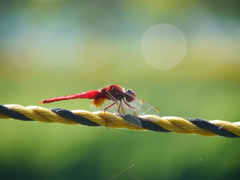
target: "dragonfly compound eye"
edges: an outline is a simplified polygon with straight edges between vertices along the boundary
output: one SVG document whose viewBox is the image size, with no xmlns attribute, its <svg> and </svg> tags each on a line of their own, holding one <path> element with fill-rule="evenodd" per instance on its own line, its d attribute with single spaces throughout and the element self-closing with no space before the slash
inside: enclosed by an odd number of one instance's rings
<svg viewBox="0 0 240 180">
<path fill-rule="evenodd" d="M 127 102 L 131 102 L 135 99 L 136 95 L 132 90 L 128 89 L 126 92 L 126 93 L 125 97 Z"/>
</svg>

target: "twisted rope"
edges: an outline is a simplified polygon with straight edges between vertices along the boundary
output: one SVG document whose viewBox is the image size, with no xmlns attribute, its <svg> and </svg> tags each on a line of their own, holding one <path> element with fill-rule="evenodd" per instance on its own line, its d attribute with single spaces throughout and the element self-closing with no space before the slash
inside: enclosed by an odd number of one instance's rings
<svg viewBox="0 0 240 180">
<path fill-rule="evenodd" d="M 222 136 L 232 138 L 240 137 L 240 122 L 236 122 L 232 123 L 224 121 L 218 120 L 207 121 L 199 118 L 184 119 L 180 117 L 167 116 L 165 117 L 160 117 L 152 115 L 148 115 L 137 117 L 141 123 L 141 127 L 132 124 L 131 122 L 133 118 L 136 119 L 136 117 L 132 115 L 128 114 L 124 116 L 124 118 L 118 116 L 107 112 L 106 116 L 104 116 L 104 112 L 90 112 L 82 110 L 76 110 L 70 111 L 65 109 L 57 108 L 47 109 L 37 106 L 30 106 L 24 107 L 20 105 L 13 105 L 0 105 L 0 119 L 16 119 L 26 121 L 37 121 L 49 123 L 55 122 L 56 123 L 71 124 L 73 125 L 80 124 L 88 126 L 106 126 L 106 120 L 107 122 L 107 128 L 123 128 L 133 130 L 147 131 L 148 130 L 158 132 L 172 132 L 182 134 L 196 134 L 204 136 Z"/>
</svg>

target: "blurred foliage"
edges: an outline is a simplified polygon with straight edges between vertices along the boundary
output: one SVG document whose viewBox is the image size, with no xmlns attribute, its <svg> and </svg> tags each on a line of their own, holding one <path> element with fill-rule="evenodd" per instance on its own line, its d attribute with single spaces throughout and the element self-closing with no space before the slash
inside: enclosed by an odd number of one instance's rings
<svg viewBox="0 0 240 180">
<path fill-rule="evenodd" d="M 138 97 L 154 105 L 160 109 L 163 116 L 178 116 L 186 118 L 204 118 L 209 120 L 218 119 L 234 122 L 239 121 L 240 93 L 240 40 L 239 1 L 191 1 L 187 0 L 175 1 L 158 1 L 154 0 L 146 1 L 105 1 L 23 0 L 0 1 L 0 96 L 1 104 L 39 105 L 38 102 L 45 98 L 82 92 L 112 84 L 116 84 L 135 90 Z M 238 168 L 240 163 L 238 139 L 230 139 L 218 137 L 206 137 L 168 133 L 141 132 L 100 128 L 91 128 L 79 125 L 46 124 L 35 122 L 23 122 L 15 120 L 0 120 L 0 179 L 183 179 L 238 179 L 240 175 Z M 146 31 L 155 24 L 173 24 L 180 29 L 186 38 L 187 46 L 187 52 L 182 62 L 177 66 L 171 69 L 163 71 L 153 68 L 142 58 L 140 47 L 141 39 Z M 42 105 L 47 108 L 57 107 L 71 110 L 76 109 L 82 109 L 89 110 L 89 100 L 74 100 Z"/>
</svg>

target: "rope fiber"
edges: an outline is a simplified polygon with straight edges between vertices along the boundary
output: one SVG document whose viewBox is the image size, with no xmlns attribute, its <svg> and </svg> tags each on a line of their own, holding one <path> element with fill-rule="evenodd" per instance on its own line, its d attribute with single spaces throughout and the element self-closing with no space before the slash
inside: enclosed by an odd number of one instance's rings
<svg viewBox="0 0 240 180">
<path fill-rule="evenodd" d="M 195 134 L 203 136 L 221 136 L 231 138 L 235 138 L 240 137 L 240 122 L 235 122 L 233 123 L 225 121 L 217 120 L 207 121 L 203 119 L 195 118 L 186 119 L 179 117 L 170 116 L 160 117 L 153 115 L 146 115 L 137 117 L 129 114 L 127 114 L 123 117 L 107 112 L 104 116 L 104 112 L 91 112 L 83 110 L 74 110 L 70 111 L 65 109 L 57 108 L 47 109 L 37 106 L 30 106 L 24 107 L 20 105 L 12 104 L 7 105 L 0 105 L 0 119 L 15 119 L 25 121 L 38 121 L 48 123 L 56 122 L 54 123 L 72 124 L 74 125 L 79 124 L 87 126 L 104 126 L 108 128 L 123 128 L 131 130 L 149 131 L 160 132 L 172 132 L 182 134 Z M 131 122 L 133 121 L 139 121 L 141 125 L 137 125 Z"/>
</svg>

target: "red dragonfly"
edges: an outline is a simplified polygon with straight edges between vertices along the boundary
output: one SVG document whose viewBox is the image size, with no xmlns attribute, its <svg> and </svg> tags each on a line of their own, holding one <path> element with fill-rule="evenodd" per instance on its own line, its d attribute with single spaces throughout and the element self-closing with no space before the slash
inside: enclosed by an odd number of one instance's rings
<svg viewBox="0 0 240 180">
<path fill-rule="evenodd" d="M 102 110 L 104 111 L 104 115 L 105 117 L 105 112 L 108 111 L 114 113 L 118 112 L 120 115 L 124 117 L 124 114 L 131 114 L 135 116 L 137 116 L 147 114 L 156 115 L 160 116 L 160 110 L 155 107 L 137 98 L 135 92 L 134 92 L 130 89 L 125 90 L 125 89 L 117 85 L 110 85 L 97 90 L 93 90 L 76 94 L 62 96 L 45 99 L 43 101 L 39 102 L 43 104 L 63 100 L 76 99 L 80 98 L 81 99 L 92 99 L 94 100 L 90 103 L 91 107 L 94 111 L 98 110 Z M 129 120 L 131 124 L 136 125 L 141 127 L 141 122 L 137 119 L 139 118 L 135 118 L 131 120 Z"/>
</svg>

